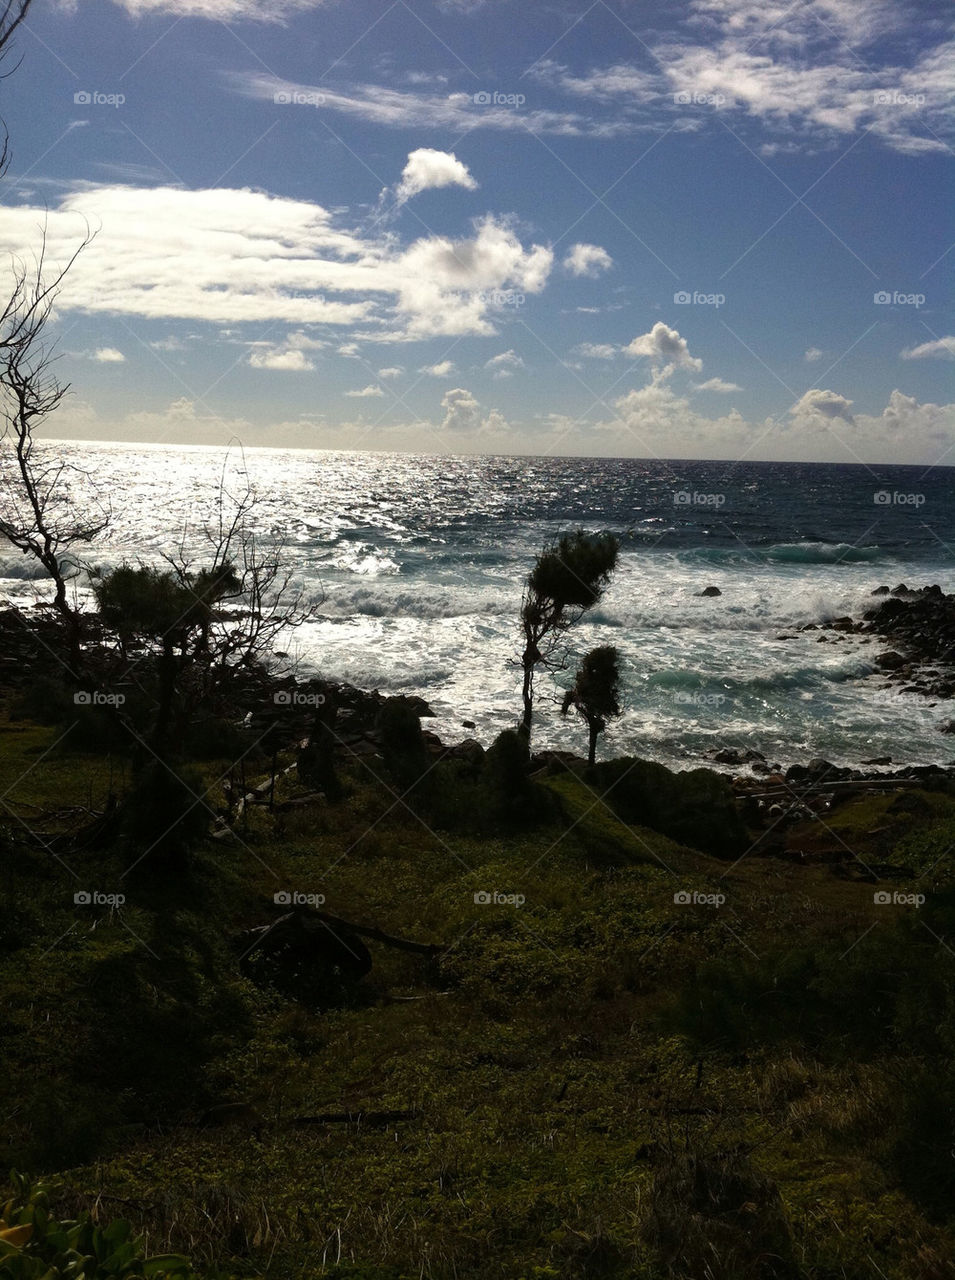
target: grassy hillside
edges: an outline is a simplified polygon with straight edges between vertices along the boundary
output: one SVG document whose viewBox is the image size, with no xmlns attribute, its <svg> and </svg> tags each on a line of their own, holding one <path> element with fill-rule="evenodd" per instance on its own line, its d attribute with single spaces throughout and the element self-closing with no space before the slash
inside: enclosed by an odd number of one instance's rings
<svg viewBox="0 0 955 1280">
<path fill-rule="evenodd" d="M 55 1210 L 129 1220 L 151 1253 L 182 1252 L 200 1275 L 398 1277 L 833 1278 L 932 1280 L 955 1275 L 955 1106 L 953 970 L 955 800 L 943 791 L 850 799 L 824 824 L 807 822 L 802 845 L 845 847 L 839 862 L 739 857 L 737 819 L 722 784 L 701 778 L 667 801 L 626 787 L 643 769 L 615 762 L 585 776 L 556 766 L 505 805 L 458 764 L 439 767 L 407 793 L 399 762 L 354 758 L 341 770 L 342 800 L 330 805 L 288 773 L 277 784 L 274 807 L 252 806 L 230 836 L 200 840 L 180 872 L 149 856 L 126 875 L 132 844 L 76 839 L 77 830 L 131 781 L 103 750 L 71 751 L 59 729 L 5 716 L 0 725 L 3 909 L 0 919 L 0 1062 L 3 1165 L 56 1181 Z M 432 956 L 366 938 L 372 969 L 359 978 L 329 947 L 312 961 L 250 952 L 252 930 L 283 915 L 277 893 L 321 895 L 325 913 L 438 949 Z M 205 760 L 199 776 L 216 809 L 229 761 Z M 125 895 L 124 905 L 73 903 L 76 891 Z M 924 905 L 874 901 L 876 892 L 925 894 Z M 248 782 L 267 777 L 267 760 L 249 756 Z"/>
</svg>

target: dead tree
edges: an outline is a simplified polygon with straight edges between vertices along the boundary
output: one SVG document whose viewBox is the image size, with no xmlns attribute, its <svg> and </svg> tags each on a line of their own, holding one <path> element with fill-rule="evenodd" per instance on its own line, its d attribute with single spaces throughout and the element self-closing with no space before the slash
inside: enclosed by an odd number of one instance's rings
<svg viewBox="0 0 955 1280">
<path fill-rule="evenodd" d="M 66 273 L 90 239 L 88 234 L 64 267 L 47 280 L 44 273 L 45 237 L 31 270 L 23 262 L 14 262 L 12 286 L 0 314 L 0 537 L 22 553 L 34 557 L 51 580 L 54 590 L 53 604 L 66 630 L 72 666 L 79 658 L 80 615 L 69 599 L 67 582 L 78 564 L 77 550 L 92 543 L 109 525 L 110 515 L 86 470 L 63 459 L 51 446 L 37 441 L 35 432 L 60 405 L 69 388 L 56 379 L 53 369 L 55 357 L 43 336 Z M 75 490 L 86 487 L 86 504 L 80 504 Z"/>
</svg>

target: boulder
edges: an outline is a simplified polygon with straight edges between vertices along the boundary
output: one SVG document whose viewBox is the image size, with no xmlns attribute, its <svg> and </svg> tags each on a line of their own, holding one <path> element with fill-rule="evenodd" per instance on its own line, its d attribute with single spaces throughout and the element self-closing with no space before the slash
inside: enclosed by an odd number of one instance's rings
<svg viewBox="0 0 955 1280">
<path fill-rule="evenodd" d="M 717 597 L 722 595 L 721 591 L 717 586 L 709 585 L 702 590 L 699 594 L 700 597 Z"/>
<path fill-rule="evenodd" d="M 900 669 L 906 665 L 906 659 L 896 651 L 888 651 L 888 652 L 878 655 L 875 660 L 876 665 L 882 669 L 895 671 Z"/>
</svg>

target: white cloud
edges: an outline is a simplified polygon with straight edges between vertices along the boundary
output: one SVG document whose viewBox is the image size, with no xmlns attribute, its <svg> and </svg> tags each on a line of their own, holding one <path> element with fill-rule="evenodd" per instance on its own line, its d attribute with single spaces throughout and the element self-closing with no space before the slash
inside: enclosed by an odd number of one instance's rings
<svg viewBox="0 0 955 1280">
<path fill-rule="evenodd" d="M 470 190 L 476 189 L 478 185 L 465 164 L 458 160 L 454 154 L 430 148 L 419 148 L 409 153 L 407 161 L 395 193 L 399 204 L 428 189 L 437 189 L 453 185 Z"/>
<path fill-rule="evenodd" d="M 446 411 L 442 425 L 443 429 L 459 431 L 477 429 L 481 426 L 480 404 L 471 392 L 465 389 L 459 388 L 447 391 L 441 400 L 441 407 Z"/>
<path fill-rule="evenodd" d="M 400 377 L 404 373 L 404 369 L 399 366 L 389 366 L 377 370 L 377 376 L 382 379 L 392 379 Z"/>
<path fill-rule="evenodd" d="M 702 361 L 690 355 L 686 341 L 677 331 L 658 320 L 648 333 L 634 338 L 624 350 L 630 355 L 648 357 L 656 361 L 665 361 L 677 366 L 698 371 L 702 368 Z"/>
<path fill-rule="evenodd" d="M 900 354 L 903 359 L 942 358 L 955 358 L 955 336 L 947 336 L 903 350 Z"/>
<path fill-rule="evenodd" d="M 418 371 L 434 378 L 446 378 L 456 372 L 456 368 L 454 364 L 451 360 L 445 360 L 422 368 Z"/>
<path fill-rule="evenodd" d="M 384 396 L 384 392 L 382 388 L 374 384 L 370 384 L 359 390 L 350 390 L 345 392 L 344 395 L 351 398 L 375 398 Z"/>
<path fill-rule="evenodd" d="M 824 353 L 819 347 L 809 347 L 804 354 L 804 360 L 807 362 L 816 362 L 822 358 Z"/>
<path fill-rule="evenodd" d="M 495 378 L 502 379 L 512 376 L 513 371 L 524 368 L 524 361 L 512 348 L 489 359 L 485 364 L 484 368 L 492 372 Z"/>
<path fill-rule="evenodd" d="M 118 349 L 111 347 L 104 347 L 98 349 L 91 354 L 90 358 L 96 362 L 105 363 L 124 363 L 126 359 L 125 355 Z"/>
<path fill-rule="evenodd" d="M 362 330 L 361 336 L 380 340 L 439 335 L 494 334 L 494 316 L 514 293 L 538 293 L 545 287 L 554 260 L 550 249 L 536 244 L 526 250 L 508 223 L 489 215 L 475 223 L 473 235 L 457 240 L 429 234 L 402 247 L 391 235 L 373 240 L 338 226 L 331 213 L 319 205 L 249 190 L 154 188 L 76 183 L 55 209 L 26 205 L 0 206 L 0 253 L 29 257 L 39 224 L 46 224 L 48 263 L 65 262 L 89 225 L 99 231 L 72 268 L 58 302 L 59 309 L 160 319 L 180 318 L 229 325 L 278 321 L 293 325 L 329 325 Z"/>
<path fill-rule="evenodd" d="M 593 359 L 612 359 L 617 353 L 618 348 L 611 344 L 581 343 L 572 349 L 572 354 Z"/>
<path fill-rule="evenodd" d="M 726 381 L 718 377 L 713 377 L 697 385 L 697 390 L 724 393 L 731 393 L 743 389 L 736 384 Z"/>
<path fill-rule="evenodd" d="M 460 434 L 471 433 L 503 433 L 509 429 L 506 421 L 498 410 L 491 410 L 486 416 L 482 416 L 482 410 L 479 402 L 471 392 L 462 388 L 447 390 L 441 401 L 441 408 L 445 411 L 440 429 Z"/>
<path fill-rule="evenodd" d="M 287 372 L 304 372 L 312 370 L 314 367 L 301 350 L 294 349 L 288 350 L 268 349 L 270 350 L 253 350 L 248 361 L 253 368 Z"/>
<path fill-rule="evenodd" d="M 576 136 L 616 137 L 633 131 L 630 122 L 616 116 L 597 122 L 577 112 L 516 108 L 482 101 L 481 92 L 427 93 L 404 92 L 386 86 L 364 83 L 333 87 L 327 83 L 309 85 L 283 80 L 273 75 L 259 72 L 225 73 L 225 78 L 238 93 L 272 103 L 305 104 L 305 109 L 335 112 L 380 125 L 416 130 L 429 129 L 464 131 L 480 128 L 524 134 L 528 128 L 536 133 Z"/>
<path fill-rule="evenodd" d="M 609 269 L 612 265 L 612 258 L 606 250 L 597 245 L 582 243 L 577 243 L 572 246 L 563 260 L 563 265 L 565 269 L 575 276 L 592 278 Z"/>
<path fill-rule="evenodd" d="M 855 420 L 851 411 L 853 402 L 840 394 L 830 390 L 812 389 L 807 391 L 791 409 L 790 414 L 795 418 L 810 418 L 816 416 L 831 420 L 840 419 L 850 424 Z"/>
<path fill-rule="evenodd" d="M 113 0 L 134 18 L 148 17 L 154 14 L 166 14 L 178 17 L 198 17 L 220 22 L 241 20 L 280 23 L 295 13 L 320 7 L 326 0 Z"/>
</svg>

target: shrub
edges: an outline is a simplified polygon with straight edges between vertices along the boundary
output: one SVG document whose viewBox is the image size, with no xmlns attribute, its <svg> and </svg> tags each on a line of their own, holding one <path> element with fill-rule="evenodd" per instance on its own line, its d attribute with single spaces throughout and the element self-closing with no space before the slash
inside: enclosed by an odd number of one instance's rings
<svg viewBox="0 0 955 1280">
<path fill-rule="evenodd" d="M 199 770 L 183 766 L 177 771 L 156 759 L 146 765 L 124 803 L 124 832 L 132 844 L 136 859 L 145 856 L 147 865 L 161 865 L 165 870 L 186 871 L 188 863 L 188 855 L 206 835 L 210 824 L 210 801 L 205 795 L 207 785 Z"/>
<path fill-rule="evenodd" d="M 14 1172 L 11 1176 L 11 1195 L 0 1215 L 0 1279 L 12 1280 L 137 1280 L 141 1277 L 175 1277 L 187 1280 L 195 1275 L 186 1257 L 170 1254 L 147 1257 L 143 1240 L 135 1235 L 129 1222 L 116 1220 L 103 1227 L 95 1224 L 87 1212 L 71 1220 L 58 1220 L 51 1215 L 49 1206 L 50 1188 L 43 1184 L 32 1185 L 25 1177 Z"/>
<path fill-rule="evenodd" d="M 704 768 L 676 773 L 657 763 L 626 757 L 596 765 L 594 787 L 624 821 L 649 827 L 683 844 L 723 858 L 737 856 L 748 848 L 749 838 L 736 806 L 729 780 L 722 775 Z"/>
</svg>

